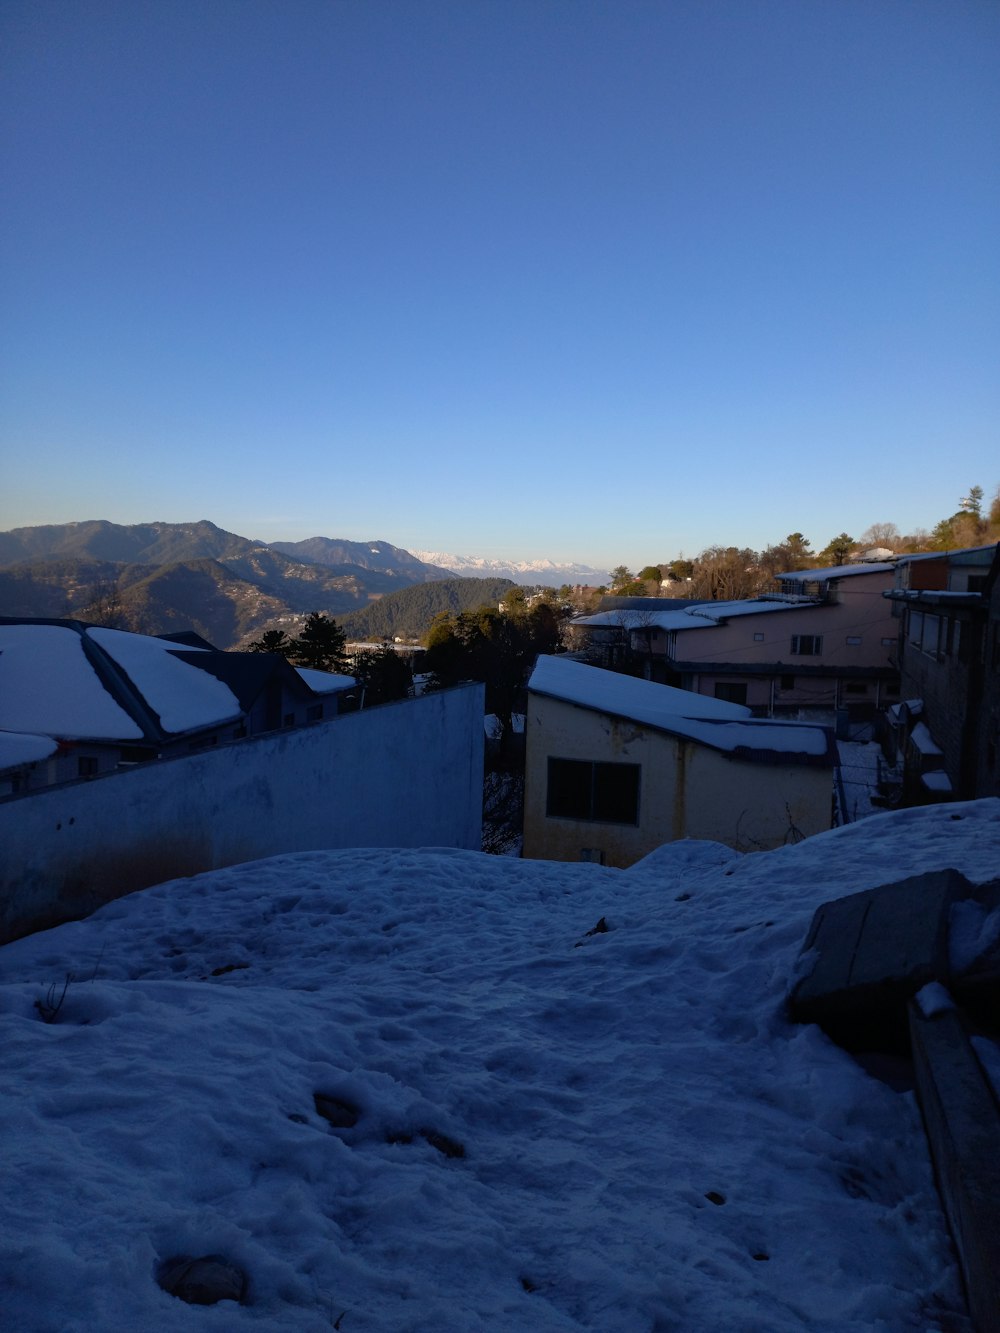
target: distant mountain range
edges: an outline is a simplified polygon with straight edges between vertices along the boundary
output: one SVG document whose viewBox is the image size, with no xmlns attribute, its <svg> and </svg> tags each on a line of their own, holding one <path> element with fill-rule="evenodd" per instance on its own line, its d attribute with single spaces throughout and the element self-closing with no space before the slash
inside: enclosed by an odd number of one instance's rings
<svg viewBox="0 0 1000 1333">
<path fill-rule="evenodd" d="M 579 584 L 595 586 L 606 585 L 610 580 L 610 573 L 578 563 L 558 563 L 545 559 L 530 561 L 505 561 L 435 552 L 418 551 L 412 554 L 418 559 L 456 574 L 472 577 L 495 577 L 506 578 L 525 586 L 538 584 L 556 587 Z"/>
<path fill-rule="evenodd" d="M 371 606 L 387 595 L 416 584 L 454 580 L 456 575 L 510 579 L 521 583 L 594 581 L 598 572 L 543 561 L 514 565 L 456 557 L 431 561 L 381 540 L 359 542 L 317 537 L 298 542 L 264 543 L 230 533 L 205 520 L 181 524 L 155 522 L 128 526 L 96 520 L 66 524 L 25 527 L 0 533 L 0 615 L 88 619 L 154 634 L 191 628 L 222 649 L 240 646 L 267 628 L 280 627 L 293 633 L 306 614 L 314 609 L 339 618 Z"/>
</svg>

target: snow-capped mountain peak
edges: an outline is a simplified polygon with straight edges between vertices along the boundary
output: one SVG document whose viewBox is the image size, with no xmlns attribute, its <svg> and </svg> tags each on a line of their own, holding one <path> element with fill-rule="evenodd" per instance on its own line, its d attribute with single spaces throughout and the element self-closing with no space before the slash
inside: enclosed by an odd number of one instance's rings
<svg viewBox="0 0 1000 1333">
<path fill-rule="evenodd" d="M 546 558 L 531 560 L 504 560 L 437 552 L 414 551 L 416 558 L 428 564 L 451 570 L 460 575 L 474 577 L 505 577 L 523 585 L 542 584 L 559 587 L 563 584 L 601 585 L 609 581 L 609 573 L 578 562 L 561 563 Z"/>
</svg>

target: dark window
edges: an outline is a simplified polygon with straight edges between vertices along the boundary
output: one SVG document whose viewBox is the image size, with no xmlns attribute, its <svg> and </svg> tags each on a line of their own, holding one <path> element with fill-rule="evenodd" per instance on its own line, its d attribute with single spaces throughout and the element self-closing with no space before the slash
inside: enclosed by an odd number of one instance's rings
<svg viewBox="0 0 1000 1333">
<path fill-rule="evenodd" d="M 78 775 L 81 779 L 94 776 L 98 773 L 98 758 L 89 756 L 80 756 L 77 761 Z"/>
<path fill-rule="evenodd" d="M 760 632 L 755 632 L 753 635 L 753 642 L 763 642 L 765 638 L 764 633 Z"/>
<path fill-rule="evenodd" d="M 922 636 L 919 645 L 922 652 L 933 657 L 938 657 L 941 649 L 941 642 L 942 621 L 940 616 L 933 614 L 924 614 L 922 618 Z"/>
<path fill-rule="evenodd" d="M 795 687 L 795 678 L 791 675 L 782 675 L 780 678 L 779 686 L 782 691 L 792 691 Z"/>
<path fill-rule="evenodd" d="M 848 646 L 858 646 L 862 644 L 862 636 L 846 636 L 846 642 Z"/>
<path fill-rule="evenodd" d="M 306 708 L 306 722 L 312 722 L 322 720 L 323 714 L 323 704 L 319 703 Z"/>
<path fill-rule="evenodd" d="M 288 727 L 294 726 L 295 722 L 295 717 L 294 713 L 286 713 L 283 717 L 283 726 Z"/>
<path fill-rule="evenodd" d="M 548 758 L 547 816 L 603 823 L 638 824 L 639 778 L 640 766 L 635 764 L 606 763 Z"/>
<path fill-rule="evenodd" d="M 806 656 L 820 655 L 822 651 L 822 636 L 814 635 L 793 635 L 791 641 L 791 654 Z"/>
<path fill-rule="evenodd" d="M 716 698 L 738 704 L 746 705 L 747 700 L 747 683 L 716 682 L 714 692 Z"/>
<path fill-rule="evenodd" d="M 851 694 L 860 695 L 868 693 L 868 687 L 866 683 L 860 682 L 847 682 L 845 688 L 846 693 Z"/>
</svg>

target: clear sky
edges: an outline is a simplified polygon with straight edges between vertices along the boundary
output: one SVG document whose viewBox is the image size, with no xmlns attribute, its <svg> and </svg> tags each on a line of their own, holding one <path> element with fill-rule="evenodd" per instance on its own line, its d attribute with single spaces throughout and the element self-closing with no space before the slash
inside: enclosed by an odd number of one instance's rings
<svg viewBox="0 0 1000 1333">
<path fill-rule="evenodd" d="M 931 528 L 975 482 L 991 493 L 1000 477 L 1000 5 L 991 0 L 276 0 L 6 0 L 0 12 L 1 329 L 0 334 L 0 527 L 102 517 L 121 523 L 206 518 L 249 537 L 294 539 L 318 534 L 468 554 L 638 565 L 720 542 L 760 547 L 801 529 L 816 546 L 880 520 Z"/>
</svg>

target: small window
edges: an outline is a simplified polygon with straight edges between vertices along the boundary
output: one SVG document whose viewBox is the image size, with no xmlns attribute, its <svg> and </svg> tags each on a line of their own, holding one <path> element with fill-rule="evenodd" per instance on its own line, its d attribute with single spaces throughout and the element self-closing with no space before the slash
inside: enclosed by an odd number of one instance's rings
<svg viewBox="0 0 1000 1333">
<path fill-rule="evenodd" d="M 98 758 L 90 756 L 80 756 L 77 761 L 78 777 L 85 778 L 96 776 L 98 772 Z"/>
<path fill-rule="evenodd" d="M 747 683 L 717 682 L 714 689 L 715 698 L 738 704 L 746 705 L 747 700 Z"/>
<path fill-rule="evenodd" d="M 323 716 L 323 704 L 319 703 L 314 705 L 309 706 L 306 711 L 306 722 L 314 722 L 322 720 Z"/>
<path fill-rule="evenodd" d="M 753 635 L 753 642 L 763 642 L 765 638 L 764 632 L 755 632 Z"/>
<path fill-rule="evenodd" d="M 793 635 L 791 641 L 791 655 L 815 656 L 822 654 L 822 636 L 814 635 Z"/>
<path fill-rule="evenodd" d="M 881 647 L 894 647 L 897 643 L 897 639 L 892 637 L 883 637 L 881 640 Z"/>
<path fill-rule="evenodd" d="M 846 642 L 848 646 L 858 646 L 862 644 L 862 636 L 846 636 Z"/>
<path fill-rule="evenodd" d="M 935 614 L 924 614 L 923 620 L 922 636 L 919 645 L 921 651 L 930 656 L 935 657 L 939 655 L 941 644 L 942 621 L 941 617 Z"/>
<path fill-rule="evenodd" d="M 294 726 L 295 722 L 295 717 L 294 713 L 286 713 L 283 717 L 283 726 L 288 727 Z"/>
<path fill-rule="evenodd" d="M 791 675 L 782 675 L 780 677 L 779 686 L 782 691 L 792 691 L 795 687 L 795 678 Z"/>
<path fill-rule="evenodd" d="M 607 763 L 548 758 L 547 816 L 585 821 L 636 825 L 638 820 L 639 780 L 640 766 L 635 764 Z"/>
<path fill-rule="evenodd" d="M 600 848 L 587 847 L 589 848 L 581 848 L 580 857 L 581 862 L 589 863 L 604 864 L 604 850 Z"/>
<path fill-rule="evenodd" d="M 847 682 L 845 688 L 846 694 L 859 695 L 863 695 L 868 693 L 868 685 L 863 682 Z"/>
</svg>

